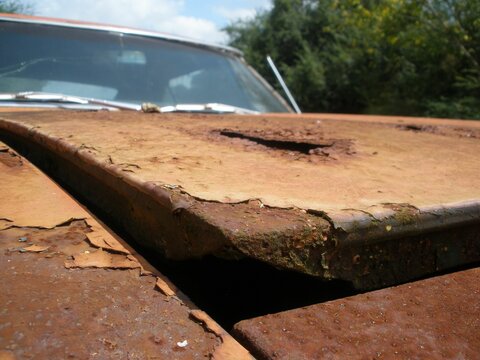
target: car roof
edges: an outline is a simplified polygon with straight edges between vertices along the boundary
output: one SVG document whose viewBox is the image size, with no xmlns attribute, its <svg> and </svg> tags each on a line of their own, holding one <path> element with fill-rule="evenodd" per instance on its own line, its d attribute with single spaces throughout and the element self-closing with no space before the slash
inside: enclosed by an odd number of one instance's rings
<svg viewBox="0 0 480 360">
<path fill-rule="evenodd" d="M 143 30 L 134 28 L 115 25 L 66 19 L 33 16 L 29 15 L 0 13 L 0 21 L 6 21 L 24 23 L 37 24 L 64 27 L 102 31 L 115 32 L 124 34 L 135 35 L 157 38 L 170 41 L 178 42 L 190 45 L 209 48 L 214 50 L 226 52 L 239 56 L 243 55 L 242 51 L 232 47 L 228 46 L 211 43 L 207 41 L 199 41 L 185 37 L 148 30 Z"/>
</svg>

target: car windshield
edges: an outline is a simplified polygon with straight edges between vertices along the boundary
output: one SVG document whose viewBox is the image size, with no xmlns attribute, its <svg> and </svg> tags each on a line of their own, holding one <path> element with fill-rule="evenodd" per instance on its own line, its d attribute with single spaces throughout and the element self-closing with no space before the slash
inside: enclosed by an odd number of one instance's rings
<svg viewBox="0 0 480 360">
<path fill-rule="evenodd" d="M 1 22 L 0 31 L 0 93 L 14 93 L 28 91 L 55 93 L 138 104 L 149 102 L 162 106 L 188 104 L 221 103 L 261 112 L 287 112 L 288 108 L 257 75 L 253 73 L 243 61 L 233 54 L 224 51 L 151 37 L 104 31 L 12 22 Z"/>
</svg>

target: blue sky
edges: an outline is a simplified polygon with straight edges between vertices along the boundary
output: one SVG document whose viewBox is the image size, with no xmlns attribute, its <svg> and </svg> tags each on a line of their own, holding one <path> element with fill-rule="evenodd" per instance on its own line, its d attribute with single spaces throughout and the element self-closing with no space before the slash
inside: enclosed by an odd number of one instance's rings
<svg viewBox="0 0 480 360">
<path fill-rule="evenodd" d="M 256 10 L 261 10 L 267 8 L 270 1 L 268 0 L 260 1 L 262 0 L 232 0 L 228 1 L 213 0 L 199 1 L 187 0 L 185 10 L 187 15 L 208 19 L 216 24 L 220 27 L 227 25 L 229 21 L 239 16 L 241 17 L 246 15 L 250 16 L 254 14 Z"/>
<path fill-rule="evenodd" d="M 143 29 L 160 31 L 210 42 L 223 43 L 227 42 L 227 35 L 220 30 L 229 23 L 237 19 L 251 18 L 256 12 L 270 7 L 270 0 L 187 0 L 20 0 L 31 5 L 35 15 L 90 21 L 135 27 Z"/>
</svg>

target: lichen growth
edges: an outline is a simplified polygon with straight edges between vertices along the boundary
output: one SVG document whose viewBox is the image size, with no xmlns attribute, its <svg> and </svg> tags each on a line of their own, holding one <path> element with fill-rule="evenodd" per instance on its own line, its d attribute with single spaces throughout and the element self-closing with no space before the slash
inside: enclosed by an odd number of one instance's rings
<svg viewBox="0 0 480 360">
<path fill-rule="evenodd" d="M 408 207 L 403 207 L 397 210 L 394 216 L 395 220 L 399 222 L 400 224 L 405 225 L 411 224 L 416 222 L 418 216 L 417 212 L 413 209 Z"/>
</svg>

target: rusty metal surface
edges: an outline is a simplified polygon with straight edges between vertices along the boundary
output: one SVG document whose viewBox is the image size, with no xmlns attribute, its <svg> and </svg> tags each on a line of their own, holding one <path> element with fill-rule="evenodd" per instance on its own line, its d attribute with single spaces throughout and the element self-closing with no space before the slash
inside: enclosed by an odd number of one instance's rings
<svg viewBox="0 0 480 360">
<path fill-rule="evenodd" d="M 81 359 L 196 359 L 205 358 L 228 359 L 251 359 L 250 355 L 206 314 L 199 310 L 172 284 L 120 239 L 25 159 L 0 142 L 0 260 L 0 353 L 0 359 L 58 359 L 62 358 Z"/>
<path fill-rule="evenodd" d="M 476 155 L 480 148 L 480 127 L 474 122 L 464 122 L 461 128 L 456 121 L 436 121 L 437 131 L 411 131 L 398 128 L 399 125 L 414 125 L 420 121 L 386 123 L 382 122 L 323 119 L 319 114 L 318 119 L 287 116 L 223 116 L 120 113 L 46 113 L 34 116 L 17 114 L 11 118 L 52 136 L 63 139 L 76 148 L 86 148 L 98 161 L 115 165 L 121 170 L 142 180 L 179 187 L 192 196 L 209 201 L 236 202 L 259 199 L 266 205 L 280 207 L 293 207 L 323 211 L 329 214 L 343 213 L 347 209 L 366 211 L 383 204 L 409 204 L 417 208 L 479 199 L 477 159 Z M 445 129 L 453 131 L 448 135 L 439 134 Z M 276 187 L 269 186 L 271 179 L 276 179 Z"/>
<path fill-rule="evenodd" d="M 436 359 L 476 359 L 480 353 L 480 268 L 460 272 L 320 304 L 243 321 L 236 325 L 234 332 L 259 359 Z"/>
<path fill-rule="evenodd" d="M 477 261 L 480 257 L 479 223 L 480 219 L 480 182 L 477 154 L 480 149 L 480 125 L 474 122 L 447 120 L 316 115 L 216 116 L 179 114 L 169 115 L 126 113 L 87 113 L 54 111 L 34 113 L 2 113 L 0 121 L 0 134 L 11 137 L 19 146 L 32 147 L 29 154 L 46 167 L 58 163 L 51 171 L 96 205 L 111 212 L 113 218 L 127 219 L 125 227 L 134 237 L 171 258 L 178 259 L 200 256 L 211 253 L 223 256 L 246 255 L 283 268 L 288 268 L 326 278 L 339 278 L 352 281 L 359 287 L 377 287 L 407 280 L 453 266 Z M 408 254 L 418 266 L 413 267 L 398 254 Z"/>
</svg>

